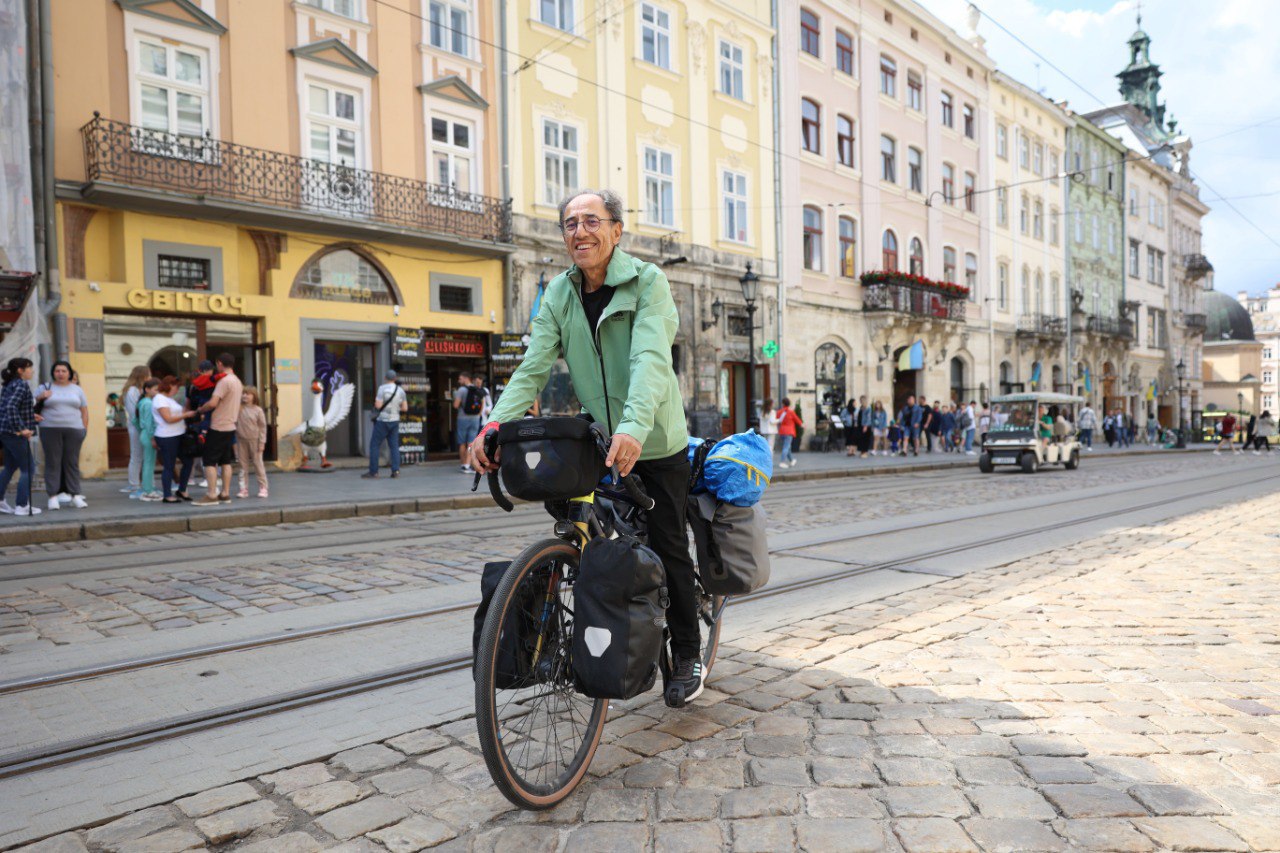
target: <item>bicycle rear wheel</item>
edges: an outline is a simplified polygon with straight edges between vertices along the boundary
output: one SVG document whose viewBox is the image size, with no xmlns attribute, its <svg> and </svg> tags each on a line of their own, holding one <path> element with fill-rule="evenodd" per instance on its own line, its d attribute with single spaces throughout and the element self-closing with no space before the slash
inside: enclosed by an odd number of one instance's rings
<svg viewBox="0 0 1280 853">
<path fill-rule="evenodd" d="M 709 677 L 718 653 L 721 630 L 724 617 L 726 597 L 704 593 L 699 587 L 699 616 L 705 627 L 706 635 L 703 640 L 702 651 L 702 659 L 704 679 Z"/>
<path fill-rule="evenodd" d="M 573 584 L 580 554 L 575 547 L 558 539 L 547 539 L 526 548 L 514 559 L 495 592 L 480 639 L 475 670 L 476 715 L 481 751 L 496 786 L 511 802 L 524 809 L 539 810 L 551 808 L 569 795 L 581 781 L 599 744 L 608 703 L 583 696 L 574 690 L 570 651 L 573 626 Z M 522 620 L 519 642 L 521 665 L 514 674 L 510 665 L 512 637 L 504 636 L 503 625 L 512 626 L 512 618 Z"/>
</svg>

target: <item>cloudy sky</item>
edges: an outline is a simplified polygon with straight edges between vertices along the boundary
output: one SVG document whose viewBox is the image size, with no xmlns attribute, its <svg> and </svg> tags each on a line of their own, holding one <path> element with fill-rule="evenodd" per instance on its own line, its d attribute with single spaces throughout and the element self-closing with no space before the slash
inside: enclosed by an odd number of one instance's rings
<svg viewBox="0 0 1280 853">
<path fill-rule="evenodd" d="M 1203 250 L 1215 267 L 1215 287 L 1233 295 L 1240 289 L 1255 293 L 1280 284 L 1280 54 L 1280 0 L 1142 0 L 1143 29 L 1152 37 L 1151 57 L 1162 68 L 1162 94 L 1181 131 L 1192 137 L 1191 167 L 1200 183 L 1201 197 L 1213 209 L 1203 222 Z M 976 0 L 986 17 L 977 27 L 998 67 L 1055 100 L 1067 99 L 1073 109 L 1084 113 L 1119 101 L 1117 73 L 1128 63 L 1127 39 L 1135 29 L 1135 0 Z M 963 34 L 966 30 L 967 0 L 918 0 L 922 5 Z M 997 21 L 1066 74 L 1060 74 L 1002 30 Z"/>
</svg>

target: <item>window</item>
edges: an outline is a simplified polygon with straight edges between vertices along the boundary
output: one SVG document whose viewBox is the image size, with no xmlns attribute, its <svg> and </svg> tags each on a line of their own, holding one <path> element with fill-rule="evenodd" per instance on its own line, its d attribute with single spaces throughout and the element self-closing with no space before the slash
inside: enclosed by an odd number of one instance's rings
<svg viewBox="0 0 1280 853">
<path fill-rule="evenodd" d="M 573 32 L 575 19 L 574 12 L 574 0 L 539 0 L 539 19 L 544 24 L 568 32 Z"/>
<path fill-rule="evenodd" d="M 1082 151 L 1078 142 L 1076 148 L 1073 153 L 1074 161 L 1074 172 L 1082 172 Z"/>
<path fill-rule="evenodd" d="M 817 103 L 805 97 L 802 101 L 802 144 L 803 150 L 816 154 L 821 154 L 821 108 Z"/>
<path fill-rule="evenodd" d="M 896 142 L 890 136 L 882 135 L 881 142 L 882 179 L 892 183 L 896 183 Z"/>
<path fill-rule="evenodd" d="M 819 57 L 821 36 L 819 18 L 811 11 L 801 8 L 801 47 L 803 51 L 815 57 Z"/>
<path fill-rule="evenodd" d="M 1002 159 L 1008 159 L 1008 128 L 1003 124 L 997 124 L 996 129 L 996 155 Z"/>
<path fill-rule="evenodd" d="M 966 253 L 965 258 L 965 286 L 969 288 L 970 292 L 970 298 L 973 299 L 977 287 L 978 265 L 977 258 L 974 253 Z"/>
<path fill-rule="evenodd" d="M 885 271 L 898 271 L 898 243 L 895 233 L 891 230 L 886 230 L 883 235 L 882 242 L 882 266 Z"/>
<path fill-rule="evenodd" d="M 1108 253 L 1114 256 L 1117 252 L 1117 224 L 1113 221 L 1108 223 Z"/>
<path fill-rule="evenodd" d="M 1044 148 L 1043 144 L 1036 142 L 1032 150 L 1032 171 L 1037 175 L 1043 175 Z"/>
<path fill-rule="evenodd" d="M 943 256 L 943 278 L 946 283 L 957 283 L 957 254 L 955 249 L 951 247 L 944 247 Z"/>
<path fill-rule="evenodd" d="M 997 269 L 998 274 L 997 299 L 998 308 L 1003 311 L 1008 309 L 1008 282 L 1009 270 L 1007 264 L 1001 263 Z"/>
<path fill-rule="evenodd" d="M 361 20 L 357 4 L 359 0 L 306 0 L 306 4 L 344 17 Z"/>
<path fill-rule="evenodd" d="M 1164 349 L 1167 345 L 1164 311 L 1159 309 L 1147 308 L 1147 346 L 1151 348 Z"/>
<path fill-rule="evenodd" d="M 1008 187 L 1003 185 L 997 187 L 996 195 L 997 209 L 997 224 L 1003 226 L 1008 226 Z"/>
<path fill-rule="evenodd" d="M 924 254 L 922 242 L 918 237 L 913 237 L 910 242 L 909 247 L 909 272 L 913 275 L 924 276 Z"/>
<path fill-rule="evenodd" d="M 856 225 L 853 219 L 846 217 L 839 217 L 839 231 L 840 275 L 847 278 L 854 278 L 856 274 Z"/>
<path fill-rule="evenodd" d="M 161 288 L 204 291 L 210 290 L 211 264 L 210 259 L 159 254 L 156 259 L 157 263 L 157 285 Z"/>
<path fill-rule="evenodd" d="M 923 111 L 923 89 L 922 80 L 919 74 L 913 71 L 908 71 L 908 104 L 910 108 L 918 112 Z"/>
<path fill-rule="evenodd" d="M 837 155 L 840 164 L 851 168 L 854 167 L 854 125 L 852 119 L 840 114 L 837 119 Z"/>
<path fill-rule="evenodd" d="M 1059 155 L 1057 151 L 1050 150 L 1049 155 L 1049 175 L 1053 184 L 1057 185 L 1059 181 L 1060 170 L 1059 165 Z"/>
<path fill-rule="evenodd" d="M 1025 171 L 1030 168 L 1030 139 L 1025 134 L 1019 133 L 1019 167 Z"/>
<path fill-rule="evenodd" d="M 439 310 L 467 313 L 474 313 L 473 306 L 473 288 L 455 285 L 440 284 L 437 289 L 439 305 Z"/>
<path fill-rule="evenodd" d="M 1054 316 L 1059 316 L 1062 309 L 1061 294 L 1061 282 L 1060 278 L 1056 273 L 1050 276 L 1050 301 L 1048 313 Z"/>
<path fill-rule="evenodd" d="M 431 0 L 429 7 L 429 40 L 433 47 L 450 51 L 461 56 L 468 56 L 469 52 L 470 10 L 468 5 L 442 0 Z"/>
<path fill-rule="evenodd" d="M 818 207 L 806 206 L 803 212 L 803 260 L 804 268 L 808 270 L 821 271 L 823 251 L 822 244 L 823 230 L 822 221 L 823 217 L 822 212 Z"/>
<path fill-rule="evenodd" d="M 1020 303 L 1020 309 L 1022 313 L 1031 313 L 1030 270 L 1028 266 L 1024 265 L 1021 272 Z"/>
<path fill-rule="evenodd" d="M 908 147 L 908 154 L 909 182 L 909 187 L 912 191 L 923 194 L 924 181 L 923 172 L 923 155 L 921 150 L 914 147 Z"/>
<path fill-rule="evenodd" d="M 1129 215 L 1135 217 L 1139 215 L 1139 188 L 1132 185 L 1129 189 Z"/>
<path fill-rule="evenodd" d="M 311 159 L 338 165 L 357 166 L 360 162 L 361 129 L 357 119 L 357 93 L 326 85 L 313 84 L 308 85 L 307 123 L 309 144 L 308 155 Z"/>
<path fill-rule="evenodd" d="M 1029 221 L 1030 217 L 1029 198 L 1027 194 L 1023 193 L 1020 197 L 1020 205 L 1019 218 L 1020 224 L 1019 228 L 1021 233 L 1026 236 L 1029 232 Z"/>
<path fill-rule="evenodd" d="M 1044 314 L 1044 281 L 1043 272 L 1037 268 L 1035 275 L 1035 314 Z"/>
<path fill-rule="evenodd" d="M 641 7 L 641 38 L 642 60 L 670 71 L 670 48 L 671 44 L 670 23 L 670 16 L 668 12 L 654 5 L 644 3 Z"/>
<path fill-rule="evenodd" d="M 947 203 L 954 206 L 956 201 L 955 188 L 955 167 L 951 164 L 945 162 L 942 166 L 942 193 Z"/>
<path fill-rule="evenodd" d="M 1164 253 L 1148 246 L 1148 282 L 1162 286 L 1164 283 Z"/>
<path fill-rule="evenodd" d="M 954 98 L 951 93 L 942 90 L 941 97 L 941 120 L 943 125 L 949 128 L 954 128 Z"/>
<path fill-rule="evenodd" d="M 1095 213 L 1091 219 L 1091 223 L 1092 245 L 1095 250 L 1101 250 L 1100 217 Z"/>
<path fill-rule="evenodd" d="M 1074 215 L 1075 227 L 1075 242 L 1079 244 L 1084 242 L 1084 216 L 1082 210 L 1076 210 Z"/>
<path fill-rule="evenodd" d="M 135 122 L 145 129 L 200 139 L 211 127 L 210 122 L 208 57 L 205 51 L 185 45 L 174 45 L 148 40 L 138 42 L 138 63 L 133 82 L 137 106 Z"/>
<path fill-rule="evenodd" d="M 543 120 L 543 137 L 544 185 L 543 202 L 549 205 L 557 205 L 562 198 L 579 185 L 579 141 L 577 128 L 552 120 Z"/>
<path fill-rule="evenodd" d="M 650 224 L 670 227 L 674 225 L 674 157 L 670 152 L 646 146 L 643 153 L 644 173 L 645 221 Z"/>
<path fill-rule="evenodd" d="M 1032 232 L 1035 239 L 1043 240 L 1044 236 L 1043 220 L 1044 216 L 1044 209 L 1043 202 L 1039 199 L 1035 199 L 1033 206 L 1033 227 Z"/>
<path fill-rule="evenodd" d="M 329 251 L 323 250 L 306 263 L 295 280 L 290 292 L 290 297 L 357 303 L 390 305 L 398 302 L 392 286 L 379 269 L 365 256 L 350 249 L 338 249 Z"/>
<path fill-rule="evenodd" d="M 724 170 L 722 177 L 722 192 L 724 212 L 724 240 L 747 244 L 749 238 L 747 219 L 747 208 L 748 200 L 746 175 Z"/>
<path fill-rule="evenodd" d="M 1164 204 L 1157 204 L 1157 227 L 1163 229 L 1165 226 L 1165 208 Z"/>
<path fill-rule="evenodd" d="M 473 168 L 474 160 L 474 140 L 471 124 L 443 117 L 432 117 L 430 151 L 431 177 L 436 183 L 464 192 L 472 192 L 476 185 Z"/>
<path fill-rule="evenodd" d="M 1058 246 L 1060 242 L 1059 227 L 1060 211 L 1055 207 L 1051 207 L 1049 213 L 1049 221 L 1050 243 L 1054 246 Z"/>
<path fill-rule="evenodd" d="M 972 104 L 963 104 L 963 131 L 965 138 L 974 139 L 976 133 L 975 110 Z"/>
<path fill-rule="evenodd" d="M 836 30 L 836 66 L 839 71 L 852 76 L 854 72 L 854 53 L 853 40 L 851 35 L 841 30 Z"/>
<path fill-rule="evenodd" d="M 719 51 L 719 63 L 720 89 L 721 93 L 740 100 L 744 99 L 744 61 L 742 48 L 727 41 L 721 41 Z"/>
<path fill-rule="evenodd" d="M 1106 179 L 1106 187 L 1108 191 L 1113 191 L 1115 182 L 1115 173 L 1113 169 L 1108 169 Z"/>
<path fill-rule="evenodd" d="M 966 172 L 964 176 L 964 202 L 965 210 L 972 213 L 976 211 L 976 176 L 972 173 Z"/>
<path fill-rule="evenodd" d="M 882 55 L 880 61 L 880 92 L 891 97 L 896 97 L 896 77 L 897 69 L 896 62 L 888 56 Z"/>
<path fill-rule="evenodd" d="M 1149 196 L 1148 203 L 1148 224 L 1155 225 L 1156 221 L 1156 213 L 1157 201 L 1154 196 Z"/>
</svg>

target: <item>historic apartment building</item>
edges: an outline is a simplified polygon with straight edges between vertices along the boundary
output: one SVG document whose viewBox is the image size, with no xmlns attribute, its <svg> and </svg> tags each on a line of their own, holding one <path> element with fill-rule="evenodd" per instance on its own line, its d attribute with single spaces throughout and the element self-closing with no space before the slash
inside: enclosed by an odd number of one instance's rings
<svg viewBox="0 0 1280 853">
<path fill-rule="evenodd" d="M 1270 411 L 1274 417 L 1280 415 L 1280 362 L 1280 286 L 1274 286 L 1255 298 L 1242 291 L 1238 293 L 1237 300 L 1249 313 L 1256 339 L 1261 343 L 1259 386 L 1260 409 Z M 1211 341 L 1206 331 L 1206 344 Z"/>
<path fill-rule="evenodd" d="M 977 398 L 991 373 L 985 299 L 991 288 L 982 271 L 989 248 L 978 189 L 991 183 L 986 158 L 991 62 L 982 50 L 913 4 L 869 1 L 852 6 L 810 1 L 784 9 L 779 24 L 780 81 L 782 206 L 784 256 L 786 388 L 804 413 L 827 413 L 853 396 L 876 400 L 896 409 L 910 392 L 938 400 Z M 919 276 L 941 284 L 920 283 L 905 276 Z"/>
<path fill-rule="evenodd" d="M 498 58 L 510 99 L 505 115 L 516 252 L 510 273 L 508 331 L 525 332 L 544 283 L 569 266 L 557 220 L 557 204 L 570 189 L 608 187 L 621 194 L 627 206 L 623 250 L 664 267 L 680 312 L 681 324 L 673 355 L 692 430 L 706 435 L 745 429 L 749 418 L 747 379 L 751 325 L 740 282 L 750 263 L 761 280 L 754 315 L 758 398 L 776 394 L 778 376 L 759 354 L 762 342 L 781 338 L 777 308 L 777 221 L 775 217 L 773 35 L 769 0 L 727 4 L 705 0 L 681 3 L 651 0 L 636 3 L 549 0 L 506 4 L 509 54 Z M 571 390 L 564 374 L 555 374 L 543 402 L 549 410 L 573 410 Z"/>
<path fill-rule="evenodd" d="M 63 308 L 72 327 L 71 360 L 92 403 L 83 465 L 91 476 L 128 459 L 123 424 L 101 414 L 134 365 L 147 364 L 155 375 L 187 376 L 199 358 L 230 350 L 246 383 L 260 388 L 276 439 L 328 403 L 336 387 L 353 382 L 357 392 L 350 414 L 329 436 L 330 456 L 362 454 L 374 391 L 386 367 L 400 367 L 416 416 L 401 428 L 410 458 L 449 450 L 451 380 L 459 369 L 487 370 L 491 334 L 504 331 L 503 258 L 511 250 L 509 207 L 501 200 L 494 50 L 495 23 L 483 5 L 457 6 L 408 0 L 299 0 L 267 7 L 255 0 L 122 0 L 54 4 L 53 39 L 56 69 L 56 173 L 63 266 Z M 320 396 L 309 389 L 313 376 L 323 382 Z"/>
</svg>

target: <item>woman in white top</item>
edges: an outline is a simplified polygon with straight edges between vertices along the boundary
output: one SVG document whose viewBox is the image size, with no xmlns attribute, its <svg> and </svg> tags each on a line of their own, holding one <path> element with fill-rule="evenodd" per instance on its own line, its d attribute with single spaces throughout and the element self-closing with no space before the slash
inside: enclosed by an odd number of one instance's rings
<svg viewBox="0 0 1280 853">
<path fill-rule="evenodd" d="M 51 373 L 53 381 L 41 386 L 34 398 L 41 407 L 40 439 L 45 461 L 45 479 L 49 510 L 58 510 L 63 503 L 71 503 L 79 509 L 88 506 L 81 491 L 81 479 L 79 459 L 88 424 L 88 401 L 82 388 L 72 382 L 73 370 L 67 360 L 54 361 Z"/>
<path fill-rule="evenodd" d="M 187 411 L 172 396 L 175 389 L 173 381 L 166 379 L 161 382 L 159 390 L 153 400 L 153 415 L 156 423 L 155 440 L 162 462 L 161 478 L 164 497 L 162 502 L 171 503 L 181 502 L 181 493 L 175 495 L 172 488 L 174 469 L 185 433 L 187 419 L 194 416 L 195 412 Z M 185 484 L 189 478 L 193 456 L 183 455 L 183 469 L 179 482 Z"/>
<path fill-rule="evenodd" d="M 766 398 L 763 403 L 758 420 L 758 433 L 765 438 L 772 451 L 775 447 L 779 421 L 772 398 Z"/>
</svg>

